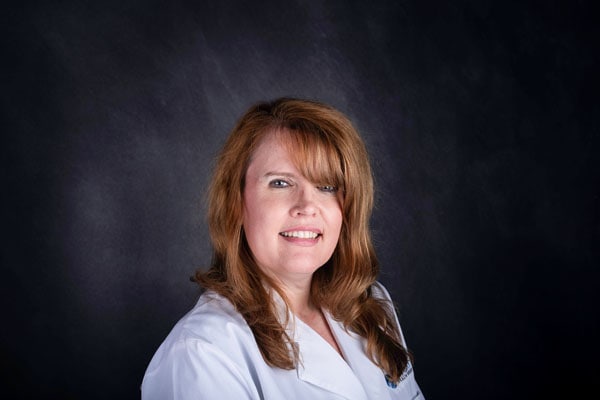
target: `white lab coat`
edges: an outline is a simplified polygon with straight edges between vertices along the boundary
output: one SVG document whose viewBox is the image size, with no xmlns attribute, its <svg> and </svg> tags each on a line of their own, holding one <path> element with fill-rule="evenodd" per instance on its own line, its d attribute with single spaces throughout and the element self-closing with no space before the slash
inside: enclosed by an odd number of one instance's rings
<svg viewBox="0 0 600 400">
<path fill-rule="evenodd" d="M 343 354 L 344 359 L 317 333 L 299 319 L 292 316 L 286 330 L 299 348 L 301 362 L 295 370 L 285 370 L 268 366 L 262 357 L 251 330 L 243 318 L 226 298 L 209 291 L 203 294 L 194 308 L 178 322 L 154 355 L 143 378 L 142 400 L 192 399 L 221 400 L 233 399 L 302 400 L 337 399 L 358 400 L 377 399 L 424 400 L 410 364 L 395 388 L 389 386 L 382 370 L 368 359 L 364 350 L 364 341 L 360 336 L 348 332 L 324 310 L 325 316 Z M 389 299 L 389 293 L 378 283 L 374 288 L 374 294 L 378 297 Z M 273 296 L 282 310 L 282 299 L 278 296 Z"/>
</svg>

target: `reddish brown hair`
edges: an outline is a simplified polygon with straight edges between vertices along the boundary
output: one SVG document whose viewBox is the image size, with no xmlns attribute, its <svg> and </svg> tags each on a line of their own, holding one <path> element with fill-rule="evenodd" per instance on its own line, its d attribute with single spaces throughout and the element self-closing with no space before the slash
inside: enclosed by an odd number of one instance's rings
<svg viewBox="0 0 600 400">
<path fill-rule="evenodd" d="M 340 112 L 326 105 L 311 101 L 285 98 L 251 107 L 240 119 L 228 138 L 218 159 L 209 192 L 208 221 L 213 247 L 212 267 L 207 272 L 197 271 L 195 280 L 203 287 L 217 292 L 230 300 L 246 320 L 252 330 L 265 361 L 270 365 L 285 369 L 293 369 L 297 363 L 297 354 L 289 350 L 295 348 L 277 317 L 269 294 L 265 288 L 265 282 L 285 297 L 277 285 L 264 274 L 256 264 L 243 234 L 243 194 L 245 173 L 253 153 L 264 137 L 275 131 L 285 132 L 285 145 L 290 146 L 294 164 L 305 177 L 313 182 L 335 184 L 342 193 L 341 201 L 343 220 L 338 244 L 330 260 L 313 274 L 311 297 L 315 305 L 325 308 L 348 329 L 364 337 L 367 342 L 366 351 L 371 360 L 381 367 L 392 379 L 398 380 L 409 359 L 408 353 L 403 346 L 392 308 L 372 295 L 371 290 L 378 273 L 378 264 L 371 239 L 369 224 L 373 203 L 373 180 L 365 145 L 350 121 Z"/>
</svg>

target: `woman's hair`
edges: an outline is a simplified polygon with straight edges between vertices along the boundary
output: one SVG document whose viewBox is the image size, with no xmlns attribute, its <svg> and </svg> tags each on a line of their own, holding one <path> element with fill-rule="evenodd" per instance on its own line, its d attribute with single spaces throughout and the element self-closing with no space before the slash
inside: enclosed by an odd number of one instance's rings
<svg viewBox="0 0 600 400">
<path fill-rule="evenodd" d="M 195 280 L 203 287 L 214 291 L 229 299 L 243 316 L 252 330 L 265 361 L 273 366 L 285 369 L 293 369 L 299 360 L 296 349 L 279 320 L 267 287 L 272 287 L 285 299 L 284 292 L 257 265 L 244 235 L 243 223 L 243 195 L 246 171 L 255 150 L 267 135 L 280 131 L 284 145 L 288 146 L 294 165 L 309 181 L 336 185 L 342 194 L 341 204 L 343 219 L 339 240 L 330 260 L 313 274 L 310 298 L 316 306 L 325 308 L 348 329 L 366 338 L 366 354 L 394 380 L 398 380 L 409 360 L 409 355 L 403 346 L 393 310 L 388 301 L 374 297 L 371 290 L 378 273 L 378 263 L 371 240 L 369 222 L 373 204 L 373 179 L 365 146 L 351 122 L 340 112 L 326 105 L 311 101 L 283 98 L 270 102 L 260 103 L 250 108 L 237 123 L 227 140 L 218 159 L 209 192 L 208 221 L 213 247 L 213 260 L 209 270 L 196 272 Z"/>
</svg>

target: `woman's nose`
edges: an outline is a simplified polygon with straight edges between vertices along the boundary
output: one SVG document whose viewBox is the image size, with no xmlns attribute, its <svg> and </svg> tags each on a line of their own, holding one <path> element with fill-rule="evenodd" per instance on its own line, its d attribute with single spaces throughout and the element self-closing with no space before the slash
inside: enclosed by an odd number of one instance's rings
<svg viewBox="0 0 600 400">
<path fill-rule="evenodd" d="M 295 199 L 294 205 L 292 206 L 291 211 L 292 216 L 311 216 L 317 213 L 318 208 L 315 202 L 314 195 L 310 189 L 311 188 L 307 188 L 299 191 Z"/>
</svg>

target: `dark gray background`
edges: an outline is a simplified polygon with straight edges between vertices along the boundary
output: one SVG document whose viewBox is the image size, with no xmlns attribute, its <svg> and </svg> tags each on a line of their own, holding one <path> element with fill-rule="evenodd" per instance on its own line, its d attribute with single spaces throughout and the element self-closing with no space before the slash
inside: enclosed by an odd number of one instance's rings
<svg viewBox="0 0 600 400">
<path fill-rule="evenodd" d="M 68 1 L 31 3 L 2 10 L 2 220 L 2 391 L 15 397 L 103 399 L 136 398 L 147 362 L 172 326 L 194 303 L 199 290 L 187 279 L 195 269 L 209 265 L 210 251 L 204 219 L 204 192 L 215 155 L 238 116 L 254 101 L 288 95 L 327 101 L 349 115 L 361 131 L 372 155 L 377 185 L 377 205 L 372 222 L 384 281 L 398 304 L 401 321 L 415 359 L 416 376 L 428 399 L 577 398 L 588 388 L 598 392 L 598 343 L 599 187 L 598 16 L 587 2 L 395 1 L 183 2 L 125 1 Z"/>
</svg>

